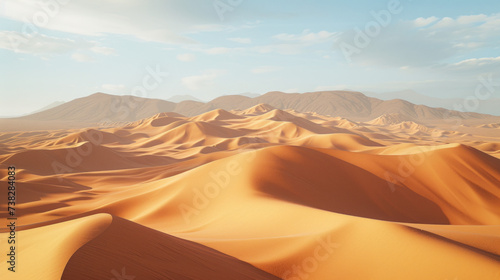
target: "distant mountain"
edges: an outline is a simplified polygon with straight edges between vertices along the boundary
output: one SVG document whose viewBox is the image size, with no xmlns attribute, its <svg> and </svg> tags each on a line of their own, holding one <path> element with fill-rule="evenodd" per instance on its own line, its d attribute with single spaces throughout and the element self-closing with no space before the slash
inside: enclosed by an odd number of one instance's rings
<svg viewBox="0 0 500 280">
<path fill-rule="evenodd" d="M 422 123 L 451 118 L 457 119 L 491 119 L 491 123 L 499 121 L 500 117 L 475 113 L 467 113 L 438 108 L 433 108 L 423 105 L 418 105 L 399 99 L 385 101 L 375 98 L 366 96 L 360 92 L 340 91 L 324 91 L 322 92 L 296 93 L 270 92 L 254 98 L 238 95 L 221 96 L 207 103 L 189 100 L 176 103 L 164 100 L 142 98 L 130 96 L 120 96 L 98 93 L 71 101 L 45 111 L 17 118 L 19 120 L 28 120 L 33 123 L 45 121 L 60 122 L 69 124 L 73 127 L 81 127 L 92 124 L 112 124 L 118 122 L 130 122 L 149 117 L 162 112 L 175 112 L 187 116 L 193 116 L 217 109 L 229 110 L 244 110 L 259 104 L 282 110 L 291 109 L 300 112 L 315 112 L 319 114 L 348 118 L 355 121 L 368 121 L 384 115 L 394 114 L 403 119 L 415 120 Z"/>
<path fill-rule="evenodd" d="M 197 98 L 190 95 L 176 95 L 166 100 L 168 101 L 177 103 L 188 100 L 202 102 L 199 98 L 198 100 Z"/>
<path fill-rule="evenodd" d="M 261 103 L 268 104 L 278 109 L 293 109 L 300 112 L 314 112 L 325 115 L 338 116 L 360 121 L 370 120 L 385 114 L 392 114 L 397 113 L 415 119 L 426 120 L 450 118 L 485 118 L 489 116 L 473 113 L 466 113 L 438 108 L 433 108 L 423 105 L 416 105 L 407 101 L 398 99 L 385 101 L 376 98 L 368 97 L 359 92 L 345 91 L 320 91 L 322 92 L 296 93 L 270 92 L 260 96 L 252 98 L 236 95 L 219 97 L 201 106 L 197 107 L 192 111 L 183 113 L 189 115 L 194 115 L 211 110 L 219 108 L 227 110 L 238 109 L 246 109 Z"/>
<path fill-rule="evenodd" d="M 62 101 L 55 101 L 50 104 L 32 112 L 19 115 L 11 116 L 0 116 L 0 118 L 16 118 L 16 117 L 29 115 L 44 111 L 58 106 L 66 102 Z"/>
<path fill-rule="evenodd" d="M 64 101 L 55 101 L 57 102 L 53 102 L 50 104 L 37 110 L 30 113 L 30 114 L 34 114 L 40 112 L 56 107 L 65 103 Z"/>
<path fill-rule="evenodd" d="M 260 96 L 260 94 L 253 93 L 247 92 L 245 93 L 240 93 L 239 95 L 245 96 L 247 97 L 254 98 Z"/>
<path fill-rule="evenodd" d="M 118 96 L 102 93 L 96 93 L 86 97 L 79 98 L 47 110 L 17 118 L 20 119 L 28 119 L 48 121 L 62 121 L 88 123 L 111 122 L 124 122 L 133 121 L 151 116 L 160 112 L 169 112 L 175 109 L 176 103 L 158 99 L 150 99 L 131 96 Z"/>
<path fill-rule="evenodd" d="M 366 92 L 367 95 L 373 97 L 383 100 L 402 99 L 418 105 L 424 105 L 432 107 L 463 111 L 465 110 L 463 103 L 465 102 L 464 98 L 452 98 L 446 99 L 434 97 L 429 96 L 421 94 L 412 90 L 402 90 L 404 91 L 399 91 L 380 93 L 371 93 Z M 478 113 L 496 115 L 500 115 L 500 98 L 491 98 L 487 100 L 479 100 L 478 106 L 474 111 Z"/>
</svg>

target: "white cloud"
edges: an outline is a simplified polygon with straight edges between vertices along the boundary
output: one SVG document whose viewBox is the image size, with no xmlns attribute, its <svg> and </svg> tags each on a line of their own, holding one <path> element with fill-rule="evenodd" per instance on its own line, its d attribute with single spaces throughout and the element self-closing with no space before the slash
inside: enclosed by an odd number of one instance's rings
<svg viewBox="0 0 500 280">
<path fill-rule="evenodd" d="M 152 41 L 166 43 L 191 43 L 195 41 L 184 34 L 220 30 L 221 26 L 216 12 L 206 12 L 213 11 L 213 2 L 204 0 L 177 1 L 141 0 L 128 0 L 120 1 L 112 0 L 92 1 L 82 0 L 60 1 L 53 1 L 1 0 L 5 8 L 0 10 L 0 16 L 24 23 L 26 19 L 31 22 L 36 24 L 38 19 L 34 19 L 34 15 L 44 13 L 47 19 L 42 26 L 47 29 L 89 36 L 102 36 L 109 34 L 129 35 L 147 41 Z M 47 3 L 55 3 L 51 13 L 44 12 L 50 7 Z M 68 4 L 58 4 L 61 2 L 68 2 Z"/>
<path fill-rule="evenodd" d="M 481 22 L 485 22 L 488 20 L 488 16 L 487 16 L 483 14 L 478 14 L 480 15 L 473 15 L 461 16 L 457 18 L 457 23 L 460 24 L 468 24 Z"/>
<path fill-rule="evenodd" d="M 325 31 L 320 31 L 316 33 L 306 30 L 299 34 L 293 34 L 283 33 L 272 36 L 272 38 L 276 40 L 272 44 L 256 46 L 250 49 L 251 51 L 259 53 L 275 53 L 283 55 L 295 55 L 303 53 L 306 49 L 318 44 L 325 43 L 331 43 L 334 37 L 339 35 L 338 33 Z"/>
<path fill-rule="evenodd" d="M 260 66 L 262 67 L 258 67 L 251 70 L 252 73 L 259 74 L 273 72 L 278 71 L 282 68 L 281 67 L 273 66 Z"/>
<path fill-rule="evenodd" d="M 249 44 L 253 41 L 249 38 L 228 38 L 228 40 L 239 43 L 244 44 Z"/>
<path fill-rule="evenodd" d="M 112 48 L 101 46 L 96 42 L 77 41 L 70 39 L 54 37 L 41 34 L 37 34 L 28 36 L 16 31 L 0 31 L 0 48 L 6 49 L 18 53 L 25 53 L 39 56 L 48 59 L 53 55 L 59 55 L 81 50 L 88 50 L 103 55 L 111 55 L 115 54 L 115 50 Z M 72 58 L 78 61 L 88 61 L 88 58 L 84 58 L 84 55 L 80 54 L 75 54 Z"/>
<path fill-rule="evenodd" d="M 334 85 L 330 86 L 317 86 L 315 89 L 315 91 L 325 91 L 340 90 L 344 90 L 348 88 L 348 86 L 346 85 Z"/>
<path fill-rule="evenodd" d="M 306 46 L 299 44 L 292 43 L 290 44 L 273 44 L 265 45 L 250 47 L 238 47 L 234 48 L 224 47 L 200 48 L 188 48 L 189 50 L 194 51 L 200 52 L 211 55 L 234 54 L 248 54 L 254 53 L 261 54 L 274 53 L 284 55 L 289 55 L 300 54 Z"/>
<path fill-rule="evenodd" d="M 455 25 L 455 20 L 449 17 L 444 17 L 435 24 L 434 27 L 439 28 L 443 28 L 450 27 Z"/>
<path fill-rule="evenodd" d="M 420 17 L 416 19 L 413 21 L 415 26 L 420 27 L 426 26 L 438 20 L 438 18 L 434 16 L 433 16 L 425 18 L 421 17 Z"/>
<path fill-rule="evenodd" d="M 400 21 L 387 26 L 377 36 L 367 36 L 367 43 L 356 44 L 356 39 L 360 41 L 360 33 L 352 29 L 343 33 L 335 39 L 334 48 L 337 57 L 344 61 L 346 57 L 356 64 L 363 65 L 372 65 L 398 68 L 402 66 L 414 67 L 426 67 L 439 65 L 457 56 L 466 56 L 472 51 L 497 47 L 500 43 L 500 13 L 488 16 L 480 15 L 461 16 L 456 18 L 447 17 L 439 19 L 433 17 L 427 18 L 420 18 L 410 21 Z M 340 47 L 346 44 L 352 46 L 357 50 L 346 55 Z"/>
<path fill-rule="evenodd" d="M 94 58 L 88 55 L 81 53 L 73 53 L 71 57 L 72 59 L 78 62 L 93 62 L 95 61 Z"/>
<path fill-rule="evenodd" d="M 191 31 L 188 32 L 190 33 L 209 32 L 222 31 L 230 29 L 230 28 L 224 25 L 220 24 L 202 24 L 200 25 L 194 25 Z"/>
<path fill-rule="evenodd" d="M 484 43 L 475 42 L 471 42 L 465 43 L 461 42 L 456 44 L 452 46 L 456 48 L 467 49 L 476 49 L 484 45 Z"/>
<path fill-rule="evenodd" d="M 499 31 L 500 27 L 500 13 L 497 13 L 496 15 L 490 16 L 484 20 L 484 23 L 479 27 L 484 30 L 489 30 L 492 32 Z"/>
<path fill-rule="evenodd" d="M 103 84 L 101 87 L 103 91 L 104 91 L 107 93 L 126 93 L 128 88 L 125 85 L 121 84 Z"/>
<path fill-rule="evenodd" d="M 465 72 L 473 71 L 479 73 L 493 72 L 497 71 L 500 67 L 500 56 L 496 57 L 490 57 L 476 58 L 466 59 L 449 65 L 445 65 L 444 68 L 448 70 L 460 71 Z"/>
<path fill-rule="evenodd" d="M 96 53 L 104 55 L 115 55 L 116 53 L 115 49 L 107 47 L 97 46 L 93 46 L 95 47 L 91 47 L 90 50 Z"/>
<path fill-rule="evenodd" d="M 299 93 L 299 89 L 297 88 L 290 88 L 285 90 L 284 90 L 281 92 L 288 93 Z"/>
<path fill-rule="evenodd" d="M 303 53 L 306 48 L 322 43 L 326 43 L 331 42 L 333 37 L 339 34 L 325 31 L 320 31 L 316 33 L 306 30 L 299 34 L 291 34 L 283 33 L 272 36 L 275 41 L 274 43 L 266 45 L 260 45 L 248 47 L 214 47 L 208 48 L 192 47 L 188 47 L 189 50 L 201 52 L 212 55 L 217 55 L 233 53 L 254 53 L 261 54 L 274 53 L 284 55 L 295 55 Z M 250 38 L 229 38 L 229 40 L 244 44 L 248 44 L 252 42 Z"/>
<path fill-rule="evenodd" d="M 464 15 L 460 16 L 455 19 L 449 17 L 445 17 L 438 21 L 435 25 L 436 28 L 443 28 L 454 27 L 465 26 L 475 24 L 483 24 L 494 19 L 498 17 L 497 15 L 488 16 L 483 14 L 479 14 L 477 15 Z"/>
<path fill-rule="evenodd" d="M 316 33 L 306 30 L 299 34 L 289 34 L 285 33 L 277 34 L 272 37 L 280 41 L 293 42 L 297 42 L 310 44 L 314 44 L 326 42 L 331 41 L 332 37 L 337 34 L 333 32 L 324 31 L 320 31 Z"/>
<path fill-rule="evenodd" d="M 226 54 L 233 50 L 232 48 L 222 47 L 213 47 L 215 48 L 206 49 L 204 52 L 207 54 L 215 55 L 222 54 Z"/>
<path fill-rule="evenodd" d="M 182 78 L 182 84 L 191 90 L 197 90 L 206 88 L 211 86 L 214 84 L 214 80 L 218 77 L 222 75 L 226 71 L 218 70 L 210 70 L 200 75 L 190 76 Z"/>
<path fill-rule="evenodd" d="M 481 65 L 500 62 L 500 56 L 498 57 L 493 57 L 479 58 L 475 58 L 463 60 L 457 63 L 453 64 L 453 65 L 457 66 L 466 65 Z"/>
<path fill-rule="evenodd" d="M 64 53 L 78 49 L 80 46 L 73 40 L 53 37 L 42 35 L 28 37 L 19 32 L 11 31 L 0 31 L 0 48 L 1 48 L 21 53 L 29 53 L 42 55 Z"/>
<path fill-rule="evenodd" d="M 303 47 L 299 45 L 293 44 L 274 44 L 272 45 L 257 46 L 252 49 L 258 53 L 274 53 L 286 55 L 292 55 L 301 53 Z"/>
<path fill-rule="evenodd" d="M 186 53 L 182 54 L 177 55 L 177 58 L 179 61 L 188 62 L 194 61 L 196 58 L 194 54 Z"/>
</svg>

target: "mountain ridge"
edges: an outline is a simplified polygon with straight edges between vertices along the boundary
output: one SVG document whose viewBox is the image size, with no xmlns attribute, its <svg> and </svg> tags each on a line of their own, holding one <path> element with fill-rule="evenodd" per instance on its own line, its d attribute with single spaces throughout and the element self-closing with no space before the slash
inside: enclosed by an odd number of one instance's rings
<svg viewBox="0 0 500 280">
<path fill-rule="evenodd" d="M 355 121 L 369 121 L 386 114 L 396 114 L 425 123 L 437 120 L 454 119 L 465 119 L 482 120 L 487 119 L 492 123 L 500 120 L 499 116 L 449 110 L 442 108 L 434 108 L 423 105 L 416 105 L 405 100 L 395 99 L 386 101 L 367 96 L 360 92 L 348 91 L 324 91 L 301 93 L 287 93 L 274 91 L 253 98 L 239 95 L 228 95 L 218 97 L 206 103 L 191 100 L 187 100 L 177 103 L 159 99 L 137 97 L 128 95 L 120 96 L 98 92 L 86 97 L 79 98 L 41 112 L 15 118 L 3 119 L 1 123 L 15 120 L 32 122 L 43 126 L 44 122 L 50 123 L 59 122 L 63 128 L 71 127 L 78 128 L 98 124 L 102 126 L 111 126 L 117 123 L 132 122 L 165 112 L 173 112 L 189 117 L 196 116 L 217 109 L 229 111 L 234 110 L 244 110 L 261 104 L 281 110 L 294 110 L 298 112 L 312 112 L 328 116 L 333 116 L 351 119 Z"/>
</svg>

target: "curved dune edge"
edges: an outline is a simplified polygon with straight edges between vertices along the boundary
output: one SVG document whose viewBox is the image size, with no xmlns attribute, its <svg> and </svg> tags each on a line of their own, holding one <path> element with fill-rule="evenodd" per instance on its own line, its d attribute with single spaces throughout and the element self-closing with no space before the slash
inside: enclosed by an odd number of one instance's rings
<svg viewBox="0 0 500 280">
<path fill-rule="evenodd" d="M 92 240 L 104 232 L 111 225 L 112 219 L 111 215 L 107 214 L 98 214 L 79 219 L 72 220 L 50 225 L 17 232 L 18 251 L 17 252 L 17 265 L 15 273 L 7 272 L 6 264 L 3 260 L 0 267 L 2 278 L 6 276 L 11 280 L 32 279 L 49 280 L 60 279 L 64 269 L 68 261 L 73 254 L 88 242 Z M 6 241 L 7 233 L 0 233 L 0 240 Z"/>
<path fill-rule="evenodd" d="M 465 225 L 453 226 L 434 225 L 416 224 L 406 224 L 408 227 L 423 231 L 425 231 L 447 239 L 451 241 L 459 243 L 491 254 L 500 257 L 500 225 L 494 225 L 472 226 Z"/>
<path fill-rule="evenodd" d="M 258 269 L 249 264 L 215 250 L 193 242 L 177 238 L 169 235 L 137 224 L 118 217 L 113 217 L 111 224 L 104 232 L 81 247 L 71 256 L 65 268 L 61 279 L 106 279 L 130 277 L 136 277 L 142 279 L 258 279 L 279 279 L 272 275 Z"/>
<path fill-rule="evenodd" d="M 332 218 L 322 220 L 330 226 L 312 228 L 307 227 L 309 234 L 252 239 L 238 238 L 227 240 L 222 235 L 218 238 L 196 238 L 199 234 L 190 235 L 191 239 L 249 262 L 262 269 L 285 279 L 303 278 L 312 279 L 459 279 L 480 279 L 495 280 L 500 276 L 500 257 L 465 245 L 437 237 L 433 234 L 411 230 L 404 226 L 381 221 L 361 219 L 353 217 Z M 334 229 L 324 231 L 329 227 Z"/>
</svg>

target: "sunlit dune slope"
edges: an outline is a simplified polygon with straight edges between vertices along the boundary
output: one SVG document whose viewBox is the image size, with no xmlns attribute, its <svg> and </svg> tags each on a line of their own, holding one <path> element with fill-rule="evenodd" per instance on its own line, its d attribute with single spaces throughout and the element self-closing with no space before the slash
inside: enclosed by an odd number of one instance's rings
<svg viewBox="0 0 500 280">
<path fill-rule="evenodd" d="M 17 232 L 17 239 L 18 243 L 16 273 L 7 272 L 7 264 L 3 255 L 2 258 L 0 276 L 4 279 L 20 280 L 29 279 L 51 280 L 60 279 L 67 263 L 71 256 L 80 248 L 103 232 L 110 225 L 112 220 L 110 215 L 106 214 L 99 214 L 82 219 L 74 220 Z M 0 233 L 0 241 L 7 243 L 7 239 L 8 233 Z"/>
<path fill-rule="evenodd" d="M 199 244 L 181 239 L 165 234 L 114 216 L 109 226 L 99 235 L 78 249 L 70 258 L 65 268 L 61 279 L 107 279 L 123 277 L 135 277 L 145 279 L 278 279 L 278 278 L 239 260 Z"/>
<path fill-rule="evenodd" d="M 123 279 L 119 277 L 140 277 L 146 279 L 279 279 L 271 275 L 239 260 L 199 244 L 174 237 L 108 214 L 98 214 L 73 220 L 27 230 L 20 230 L 18 240 L 23 239 L 23 244 L 17 252 L 19 260 L 15 273 L 8 273 L 8 279 Z M 5 272 L 2 262 L 2 276 Z M 1 233 L 2 239 L 8 234 Z"/>
</svg>

